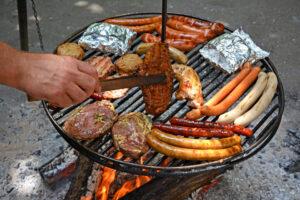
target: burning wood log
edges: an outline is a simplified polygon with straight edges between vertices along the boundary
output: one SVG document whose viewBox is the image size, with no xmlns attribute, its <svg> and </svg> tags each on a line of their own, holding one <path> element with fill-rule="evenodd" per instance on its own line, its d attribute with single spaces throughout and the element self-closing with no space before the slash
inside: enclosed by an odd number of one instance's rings
<svg viewBox="0 0 300 200">
<path fill-rule="evenodd" d="M 76 171 L 76 164 L 78 157 L 78 152 L 74 149 L 70 147 L 67 147 L 67 148 L 54 158 L 42 166 L 38 169 L 40 173 L 41 176 L 45 182 L 49 184 L 53 184 L 58 181 L 69 176 Z"/>
</svg>

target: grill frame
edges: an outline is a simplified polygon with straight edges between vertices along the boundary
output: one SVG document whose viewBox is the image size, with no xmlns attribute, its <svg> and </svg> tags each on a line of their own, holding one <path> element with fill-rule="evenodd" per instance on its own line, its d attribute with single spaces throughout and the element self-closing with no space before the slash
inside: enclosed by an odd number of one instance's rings
<svg viewBox="0 0 300 200">
<path fill-rule="evenodd" d="M 234 165 L 251 157 L 263 148 L 274 136 L 280 124 L 284 108 L 285 103 L 283 86 L 276 69 L 274 65 L 269 58 L 261 60 L 263 66 L 275 73 L 278 79 L 277 95 L 278 103 L 267 114 L 265 119 L 260 121 L 257 126 L 265 125 L 265 121 L 278 109 L 278 113 L 276 118 L 274 117 L 264 128 L 259 135 L 260 137 L 256 139 L 254 135 L 248 139 L 255 140 L 250 147 L 239 154 L 225 159 L 211 162 L 206 162 L 198 164 L 192 164 L 194 162 L 177 160 L 170 165 L 179 165 L 177 166 L 172 166 L 164 167 L 148 165 L 144 165 L 115 159 L 111 156 L 97 153 L 94 149 L 87 147 L 90 144 L 94 143 L 93 141 L 86 144 L 83 144 L 70 137 L 63 131 L 62 126 L 53 116 L 59 112 L 55 111 L 51 111 L 51 109 L 45 101 L 41 101 L 48 117 L 53 125 L 59 133 L 71 146 L 90 159 L 103 165 L 122 171 L 136 174 L 161 176 L 170 175 L 181 175 L 203 173 L 213 170 L 230 168 Z M 153 12 L 151 13 L 130 13 L 112 17 L 111 18 L 142 17 L 161 14 Z M 82 33 L 90 24 L 76 32 L 62 43 L 74 41 L 79 38 Z M 96 145 L 101 147 L 108 142 L 107 141 L 111 140 L 109 136 L 105 136 L 99 141 L 94 141 L 100 143 Z M 198 51 L 203 45 L 198 46 L 187 54 L 196 56 Z M 168 15 L 181 15 L 207 21 L 207 20 L 200 18 L 183 14 L 173 13 L 168 13 Z M 127 98 L 137 95 L 138 89 L 131 89 L 132 95 Z M 63 110 L 68 111 L 75 109 L 79 104 Z M 193 58 L 195 61 L 200 63 L 198 67 L 204 63 L 199 61 L 200 56 L 199 58 Z M 225 27 L 227 32 L 232 32 L 231 28 Z M 87 100 L 81 104 L 83 104 L 92 102 L 92 100 Z M 100 22 L 110 18 L 108 18 L 106 18 L 95 22 Z M 135 110 L 141 108 L 141 104 L 134 109 Z M 230 76 L 226 76 L 222 78 L 227 80 Z M 220 87 L 220 84 L 214 89 L 210 93 Z M 89 58 L 91 53 L 84 56 Z M 108 149 L 113 145 L 111 144 L 105 149 Z M 216 79 L 220 78 L 220 74 L 215 78 Z M 122 106 L 122 99 L 115 101 L 120 101 Z M 64 113 L 60 118 L 65 116 Z M 165 156 L 159 159 L 162 160 Z M 206 67 L 210 65 L 207 63 Z M 178 113 L 180 109 L 179 110 L 174 113 Z M 216 120 L 216 116 L 215 118 L 212 120 Z"/>
</svg>

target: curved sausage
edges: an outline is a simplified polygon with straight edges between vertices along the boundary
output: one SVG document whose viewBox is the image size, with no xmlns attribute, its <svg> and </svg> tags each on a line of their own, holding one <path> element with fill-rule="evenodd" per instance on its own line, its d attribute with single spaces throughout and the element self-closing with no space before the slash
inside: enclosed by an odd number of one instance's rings
<svg viewBox="0 0 300 200">
<path fill-rule="evenodd" d="M 196 43 L 203 43 L 207 41 L 209 39 L 204 37 L 199 34 L 193 33 L 189 33 L 181 31 L 176 30 L 168 27 L 166 27 L 166 34 L 167 38 L 176 39 L 185 39 L 190 40 Z M 156 28 L 156 30 L 160 35 L 162 31 L 161 32 L 162 27 L 161 24 L 158 24 Z"/>
<path fill-rule="evenodd" d="M 161 16 L 153 16 L 155 17 L 143 18 L 114 18 L 105 20 L 105 22 L 113 24 L 129 26 L 145 25 L 148 24 L 156 23 L 161 21 Z"/>
<path fill-rule="evenodd" d="M 250 73 L 251 69 L 251 64 L 248 62 L 246 62 L 240 72 L 229 82 L 221 89 L 210 99 L 204 104 L 207 106 L 212 106 L 216 105 L 224 99 L 239 83 Z"/>
<path fill-rule="evenodd" d="M 182 64 L 186 64 L 188 60 L 188 57 L 181 51 L 171 46 L 169 46 L 169 50 L 170 56 L 172 59 L 178 63 Z M 140 54 L 138 55 L 144 54 L 152 47 L 153 43 L 140 43 L 136 49 L 136 53 Z"/>
<path fill-rule="evenodd" d="M 214 38 L 217 34 L 210 28 L 198 28 L 191 26 L 179 21 L 173 19 L 169 19 L 167 22 L 167 26 L 168 26 L 176 30 L 183 31 L 187 33 L 191 33 L 200 34 L 198 35 L 204 38 L 209 39 L 210 39 Z"/>
<path fill-rule="evenodd" d="M 206 128 L 188 127 L 179 126 L 164 124 L 154 123 L 153 126 L 154 127 L 160 130 L 177 135 L 189 136 L 200 137 L 216 137 L 221 138 L 233 136 L 234 134 L 232 131 L 223 129 L 210 128 Z"/>
<path fill-rule="evenodd" d="M 255 105 L 247 112 L 238 118 L 234 121 L 234 124 L 247 126 L 245 125 L 247 125 L 252 121 L 256 119 L 268 106 L 270 104 L 275 93 L 277 88 L 278 82 L 276 75 L 275 76 L 274 72 L 269 72 L 268 75 L 268 81 L 264 91 L 263 94 Z"/>
<path fill-rule="evenodd" d="M 235 125 L 231 124 L 214 122 L 206 121 L 197 121 L 174 117 L 169 120 L 172 125 L 186 126 L 190 127 L 207 128 L 216 128 L 229 130 L 241 135 L 247 136 L 251 136 L 253 133 L 253 131 L 251 129 L 243 127 L 244 126 Z"/>
<path fill-rule="evenodd" d="M 208 116 L 215 116 L 219 115 L 223 113 L 240 98 L 243 94 L 252 84 L 256 79 L 261 69 L 260 67 L 253 67 L 250 72 L 239 84 L 223 101 L 218 104 L 214 106 L 210 106 L 204 105 L 201 110 L 201 113 Z"/>
<path fill-rule="evenodd" d="M 154 136 L 160 140 L 168 144 L 180 147 L 194 149 L 221 149 L 230 147 L 241 143 L 241 137 L 236 135 L 230 137 L 219 139 L 198 139 L 186 138 L 181 136 L 177 136 L 163 132 L 157 129 L 153 129 L 151 133 Z"/>
<path fill-rule="evenodd" d="M 247 111 L 257 100 L 260 97 L 264 90 L 267 84 L 268 78 L 267 74 L 264 72 L 260 72 L 258 76 L 258 79 L 255 84 L 251 90 L 235 108 L 219 116 L 218 121 L 219 122 L 225 122 L 230 123 L 232 122 Z"/>
<path fill-rule="evenodd" d="M 208 161 L 217 160 L 229 157 L 239 153 L 243 150 L 242 149 L 241 145 L 235 145 L 231 147 L 223 149 L 214 150 L 212 149 L 206 150 L 190 149 L 179 147 L 177 147 L 173 146 L 161 141 L 155 137 L 152 133 L 146 135 L 147 141 L 147 142 L 152 148 L 158 152 L 168 156 L 171 157 L 184 160 L 206 160 Z"/>
<path fill-rule="evenodd" d="M 152 32 L 156 29 L 157 23 L 152 23 L 154 24 L 150 24 L 138 26 L 124 26 L 138 33 L 151 32 Z"/>
<path fill-rule="evenodd" d="M 182 39 L 183 40 L 171 39 L 166 39 L 165 42 L 169 44 L 171 46 L 182 51 L 189 51 L 193 49 L 197 44 L 195 43 L 190 40 L 186 40 Z M 152 43 L 159 42 L 160 40 L 160 38 L 148 33 L 145 33 L 141 36 L 141 40 L 146 43 Z"/>
</svg>

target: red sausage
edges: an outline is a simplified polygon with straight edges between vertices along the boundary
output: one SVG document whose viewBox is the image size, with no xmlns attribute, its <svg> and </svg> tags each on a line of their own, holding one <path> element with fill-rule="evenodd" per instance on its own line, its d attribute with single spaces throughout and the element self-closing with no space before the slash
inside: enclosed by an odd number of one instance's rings
<svg viewBox="0 0 300 200">
<path fill-rule="evenodd" d="M 148 24 L 156 23 L 161 21 L 161 16 L 153 16 L 155 17 L 143 18 L 126 18 L 128 19 L 122 18 L 117 18 L 109 19 L 105 20 L 105 22 L 113 24 L 115 24 L 129 26 L 145 25 Z"/>
<path fill-rule="evenodd" d="M 207 41 L 207 38 L 204 37 L 198 34 L 194 33 L 189 33 L 181 31 L 176 30 L 168 27 L 166 27 L 166 34 L 167 38 L 176 39 L 187 39 L 192 41 L 196 43 L 203 43 Z M 156 31 L 160 34 L 161 34 L 161 24 L 160 24 L 156 27 Z"/>
<path fill-rule="evenodd" d="M 212 22 L 200 20 L 188 17 L 182 16 L 172 16 L 168 19 L 174 19 L 185 23 L 190 25 L 191 26 L 192 26 L 203 28 L 210 28 L 213 24 Z"/>
<path fill-rule="evenodd" d="M 190 40 L 182 39 L 181 40 L 175 39 L 166 39 L 165 42 L 169 44 L 171 46 L 182 51 L 189 51 L 193 49 L 193 48 L 197 46 L 197 44 Z M 160 38 L 148 33 L 146 33 L 141 36 L 141 40 L 146 43 L 152 43 L 159 42 L 160 40 Z"/>
<path fill-rule="evenodd" d="M 199 36 L 208 39 L 206 40 L 211 39 L 218 35 L 217 34 L 212 28 L 199 28 L 188 25 L 183 22 L 172 19 L 170 19 L 167 21 L 167 25 L 172 28 L 177 30 L 186 32 L 191 33 L 199 34 Z M 215 27 L 217 26 L 213 26 L 211 27 Z M 220 34 L 219 32 L 218 34 Z"/>
<path fill-rule="evenodd" d="M 138 26 L 124 26 L 138 33 L 151 32 L 152 32 L 156 29 L 157 23 L 152 23 L 154 24 L 150 24 Z"/>
<path fill-rule="evenodd" d="M 156 123 L 152 126 L 160 130 L 165 131 L 169 133 L 186 136 L 203 137 L 218 137 L 220 138 L 233 136 L 234 134 L 232 131 L 223 129 L 209 128 L 201 128 L 187 127 L 164 124 L 163 124 Z"/>
<path fill-rule="evenodd" d="M 214 122 L 204 121 L 197 121 L 179 118 L 173 117 L 170 121 L 171 124 L 173 125 L 186 126 L 190 127 L 207 128 L 217 128 L 229 130 L 241 135 L 248 136 L 248 137 L 252 135 L 253 133 L 254 132 L 250 129 L 242 126 L 231 124 Z"/>
</svg>

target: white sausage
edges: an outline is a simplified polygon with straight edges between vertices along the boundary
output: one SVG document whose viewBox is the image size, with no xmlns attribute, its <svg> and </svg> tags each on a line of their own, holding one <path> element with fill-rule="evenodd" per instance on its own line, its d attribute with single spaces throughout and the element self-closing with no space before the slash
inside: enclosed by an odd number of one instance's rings
<svg viewBox="0 0 300 200">
<path fill-rule="evenodd" d="M 268 80 L 267 85 L 263 93 L 263 94 L 255 105 L 247 112 L 241 116 L 237 118 L 234 122 L 235 123 L 233 124 L 246 126 L 247 125 L 257 118 L 268 106 L 271 102 L 274 95 L 275 94 L 278 83 L 277 77 L 276 76 L 273 72 L 269 72 L 268 75 Z"/>
<path fill-rule="evenodd" d="M 223 114 L 219 116 L 218 122 L 225 122 L 230 123 L 243 114 L 254 104 L 261 95 L 263 92 L 267 84 L 268 78 L 267 74 L 264 72 L 260 72 L 258 76 L 258 79 L 252 89 L 236 107 L 230 111 Z"/>
</svg>

